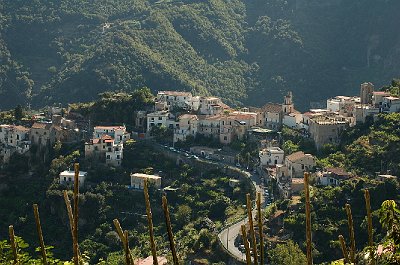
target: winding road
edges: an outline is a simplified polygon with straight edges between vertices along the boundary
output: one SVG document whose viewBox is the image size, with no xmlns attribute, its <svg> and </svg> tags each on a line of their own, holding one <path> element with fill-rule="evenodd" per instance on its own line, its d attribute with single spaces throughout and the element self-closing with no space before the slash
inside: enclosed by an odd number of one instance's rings
<svg viewBox="0 0 400 265">
<path fill-rule="evenodd" d="M 236 259 L 240 261 L 245 261 L 245 255 L 236 247 L 234 243 L 236 238 L 241 232 L 241 225 L 245 224 L 249 221 L 247 217 L 246 218 L 231 225 L 226 228 L 219 233 L 218 237 L 225 250 L 228 254 L 232 256 Z M 260 178 L 245 171 L 252 181 L 256 189 L 256 193 L 260 191 L 262 195 L 261 197 L 262 209 L 264 206 L 265 201 L 263 189 L 261 185 L 261 181 Z M 252 212 L 253 219 L 257 213 L 255 207 Z M 238 168 L 238 169 L 243 171 L 242 169 Z"/>
</svg>

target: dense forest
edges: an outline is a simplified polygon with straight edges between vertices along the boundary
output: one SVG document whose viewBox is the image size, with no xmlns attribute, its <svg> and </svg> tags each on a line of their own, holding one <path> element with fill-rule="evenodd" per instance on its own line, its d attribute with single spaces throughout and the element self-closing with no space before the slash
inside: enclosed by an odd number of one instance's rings
<svg viewBox="0 0 400 265">
<path fill-rule="evenodd" d="M 0 0 L 0 109 L 12 108 L 17 104 L 30 104 L 34 106 L 60 102 L 90 101 L 102 92 L 113 90 L 130 92 L 139 87 L 147 86 L 153 90 L 167 89 L 192 91 L 196 94 L 212 94 L 224 98 L 227 103 L 234 105 L 246 104 L 259 105 L 268 101 L 280 101 L 282 94 L 291 89 L 300 108 L 307 108 L 310 102 L 317 102 L 335 94 L 356 94 L 361 82 L 371 81 L 380 86 L 399 74 L 400 42 L 398 32 L 400 2 L 395 0 L 356 0 L 352 1 L 332 0 L 321 1 L 311 0 L 258 0 L 252 1 L 230 0 L 163 0 L 159 1 L 137 0 L 55 0 Z"/>
</svg>

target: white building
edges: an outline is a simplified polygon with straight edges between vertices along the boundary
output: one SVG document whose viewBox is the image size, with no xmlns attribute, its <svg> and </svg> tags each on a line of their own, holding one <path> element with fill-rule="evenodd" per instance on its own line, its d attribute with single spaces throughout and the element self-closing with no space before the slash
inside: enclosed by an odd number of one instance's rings
<svg viewBox="0 0 400 265">
<path fill-rule="evenodd" d="M 199 102 L 199 113 L 205 115 L 215 115 L 220 114 L 224 112 L 224 110 L 228 110 L 231 108 L 222 102 L 220 98 L 216 97 L 200 97 Z"/>
<path fill-rule="evenodd" d="M 60 184 L 67 185 L 73 185 L 74 183 L 75 172 L 66 170 L 67 171 L 64 171 L 59 174 L 59 178 Z M 86 180 L 87 174 L 87 172 L 81 171 L 79 171 L 78 182 L 79 180 L 79 186 L 83 186 Z"/>
<path fill-rule="evenodd" d="M 259 152 L 260 164 L 262 166 L 275 166 L 278 164 L 283 164 L 284 160 L 284 151 L 278 147 L 269 147 L 264 149 Z"/>
<path fill-rule="evenodd" d="M 198 123 L 199 119 L 198 119 L 197 115 L 187 114 L 183 114 L 185 115 L 181 115 L 178 119 L 178 127 L 175 128 L 173 141 L 175 142 L 180 141 L 185 141 L 188 136 L 192 136 L 195 137 L 197 133 L 198 129 Z"/>
<path fill-rule="evenodd" d="M 400 110 L 400 98 L 396 97 L 389 96 L 383 98 L 383 107 L 384 111 L 386 111 L 390 113 L 399 112 Z"/>
<path fill-rule="evenodd" d="M 94 126 L 93 138 L 100 138 L 105 135 L 109 135 L 110 136 L 114 139 L 116 144 L 120 143 L 121 142 L 125 142 L 130 139 L 130 134 L 126 132 L 126 127 L 124 126 L 96 126 L 95 128 Z"/>
<path fill-rule="evenodd" d="M 302 121 L 302 114 L 298 112 L 293 112 L 295 113 L 289 113 L 284 115 L 283 118 L 283 125 L 284 125 L 290 128 L 301 128 L 300 125 L 300 124 Z"/>
<path fill-rule="evenodd" d="M 172 91 L 159 91 L 156 98 L 156 102 L 166 102 L 168 109 L 172 110 L 175 108 L 180 108 L 189 109 L 197 111 L 199 107 L 199 98 L 197 97 L 193 97 L 191 93 L 190 92 Z"/>
<path fill-rule="evenodd" d="M 350 173 L 346 172 L 343 168 L 327 168 L 322 172 L 317 172 L 316 176 L 316 180 L 317 184 L 325 186 L 338 186 L 340 185 L 342 181 L 350 179 L 352 177 Z"/>
<path fill-rule="evenodd" d="M 164 126 L 168 128 L 173 129 L 179 126 L 177 122 L 174 119 L 173 115 L 167 111 L 158 111 L 151 113 L 147 114 L 147 132 L 150 132 L 152 127 L 157 126 Z"/>
<path fill-rule="evenodd" d="M 372 105 L 377 108 L 382 108 L 383 106 L 384 97 L 389 97 L 390 95 L 390 93 L 386 91 L 375 91 L 373 92 L 372 93 Z"/>
<path fill-rule="evenodd" d="M 156 189 L 160 189 L 161 187 L 161 177 L 156 175 L 152 175 L 140 173 L 135 173 L 131 174 L 131 187 L 135 189 L 139 189 L 142 190 L 144 189 L 144 181 L 147 180 L 149 184 L 152 183 Z"/>
<path fill-rule="evenodd" d="M 21 126 L 11 125 L 0 125 L 0 161 L 4 163 L 8 163 L 11 156 L 15 153 L 23 154 L 30 150 L 31 142 L 29 139 L 29 128 Z"/>
</svg>

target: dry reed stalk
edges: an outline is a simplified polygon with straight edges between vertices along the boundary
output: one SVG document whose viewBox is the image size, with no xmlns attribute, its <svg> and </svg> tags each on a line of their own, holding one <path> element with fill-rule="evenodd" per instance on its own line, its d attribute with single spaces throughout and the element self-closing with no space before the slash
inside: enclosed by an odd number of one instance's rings
<svg viewBox="0 0 400 265">
<path fill-rule="evenodd" d="M 152 218 L 152 214 L 151 209 L 149 196 L 148 191 L 148 184 L 147 180 L 144 180 L 144 193 L 145 199 L 146 209 L 150 238 L 151 249 L 153 258 L 153 265 L 158 265 L 158 262 L 156 250 L 156 244 L 154 238 L 154 231 Z"/>
<path fill-rule="evenodd" d="M 243 243 L 245 247 L 246 253 L 246 263 L 247 265 L 251 265 L 251 260 L 250 249 L 249 242 L 247 238 L 246 227 L 245 225 L 241 225 L 241 229 L 242 233 Z"/>
<path fill-rule="evenodd" d="M 124 245 L 125 252 L 126 264 L 129 265 L 131 264 L 130 260 L 130 256 L 129 241 L 129 235 L 127 230 L 125 230 L 124 233 L 125 242 Z"/>
<path fill-rule="evenodd" d="M 370 247 L 374 246 L 373 245 L 373 235 L 372 218 L 370 200 L 370 196 L 369 191 L 367 188 L 364 192 L 364 194 L 366 205 L 367 214 L 368 228 L 368 242 Z"/>
<path fill-rule="evenodd" d="M 64 200 L 66 205 L 69 220 L 71 233 L 72 238 L 74 236 L 73 231 L 73 225 L 74 223 L 73 218 L 73 214 L 71 204 L 69 199 L 68 194 L 66 190 L 63 191 Z"/>
<path fill-rule="evenodd" d="M 16 246 L 14 230 L 13 225 L 11 225 L 10 224 L 9 229 L 10 245 L 12 250 L 13 256 L 13 264 L 18 264 L 17 248 Z"/>
<path fill-rule="evenodd" d="M 367 213 L 368 231 L 368 242 L 370 249 L 371 264 L 374 265 L 375 262 L 373 256 L 373 248 L 372 250 L 373 244 L 373 233 L 372 218 L 370 201 L 370 197 L 369 190 L 367 189 L 365 189 L 364 194 L 366 206 Z"/>
<path fill-rule="evenodd" d="M 306 221 L 306 245 L 307 263 L 308 265 L 312 265 L 313 264 L 312 255 L 312 244 L 311 223 L 311 216 L 310 201 L 309 180 L 310 175 L 307 171 L 304 174 L 304 179 L 305 197 L 305 201 Z"/>
<path fill-rule="evenodd" d="M 134 263 L 133 256 L 132 258 L 131 252 L 129 246 L 129 240 L 128 236 L 127 231 L 123 232 L 122 228 L 118 220 L 114 218 L 113 222 L 115 227 L 117 231 L 118 236 L 119 236 L 124 248 L 125 256 L 127 265 L 133 265 Z"/>
<path fill-rule="evenodd" d="M 339 240 L 341 247 L 342 252 L 344 259 L 344 263 L 347 264 L 349 262 L 347 249 L 344 238 L 342 235 L 339 235 Z"/>
<path fill-rule="evenodd" d="M 74 182 L 74 190 L 73 197 L 74 201 L 73 218 L 74 223 L 73 228 L 73 235 L 74 233 L 73 240 L 73 245 L 74 263 L 75 265 L 79 265 L 79 255 L 78 234 L 78 221 L 79 217 L 78 215 L 79 211 L 78 207 L 79 199 L 79 164 L 75 162 L 74 167 L 75 171 Z"/>
<path fill-rule="evenodd" d="M 351 208 L 349 204 L 347 204 L 345 205 L 348 221 L 348 225 L 350 240 L 350 260 L 353 264 L 355 261 L 355 243 L 354 228 L 352 215 Z"/>
<path fill-rule="evenodd" d="M 41 251 L 43 263 L 45 265 L 47 265 L 47 260 L 45 247 L 42 230 L 41 225 L 39 212 L 37 204 L 33 204 L 34 217 L 35 217 L 37 232 L 38 234 Z"/>
<path fill-rule="evenodd" d="M 73 229 L 74 224 L 74 220 L 71 203 L 69 199 L 68 193 L 65 189 L 63 192 L 64 201 L 66 205 L 69 221 L 71 234 L 72 240 L 74 237 L 74 227 Z M 80 252 L 79 247 L 78 245 L 78 254 L 80 257 Z"/>
<path fill-rule="evenodd" d="M 246 195 L 247 203 L 247 209 L 248 217 L 250 228 L 250 232 L 251 236 L 253 253 L 254 257 L 254 264 L 258 264 L 257 255 L 257 248 L 256 237 L 254 229 L 254 224 L 252 215 L 252 211 L 250 194 L 249 193 Z"/>
<path fill-rule="evenodd" d="M 170 218 L 170 214 L 169 212 L 167 199 L 165 195 L 162 198 L 162 204 L 164 212 L 166 225 L 167 227 L 168 236 L 170 244 L 170 248 L 172 253 L 174 265 L 178 265 L 179 263 L 176 251 L 174 239 Z"/>
<path fill-rule="evenodd" d="M 264 265 L 264 247 L 263 228 L 263 224 L 262 220 L 263 220 L 261 208 L 261 194 L 259 191 L 257 194 L 257 204 L 258 222 L 259 233 L 260 251 L 260 264 L 263 265 Z"/>
</svg>

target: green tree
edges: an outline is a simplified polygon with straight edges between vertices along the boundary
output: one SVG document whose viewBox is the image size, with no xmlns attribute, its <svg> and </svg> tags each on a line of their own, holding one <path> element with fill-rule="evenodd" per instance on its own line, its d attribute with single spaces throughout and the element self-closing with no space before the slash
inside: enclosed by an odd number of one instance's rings
<svg viewBox="0 0 400 265">
<path fill-rule="evenodd" d="M 285 141 L 282 147 L 286 155 L 287 154 L 291 154 L 295 152 L 299 151 L 299 145 L 295 144 L 293 141 L 289 140 Z"/>
<path fill-rule="evenodd" d="M 306 257 L 297 244 L 296 245 L 293 241 L 289 240 L 286 244 L 278 244 L 275 248 L 270 251 L 269 252 L 269 260 L 270 264 L 275 265 L 302 265 L 307 263 Z"/>
<path fill-rule="evenodd" d="M 19 121 L 20 120 L 22 119 L 24 115 L 22 106 L 20 104 L 16 106 L 14 110 L 14 115 L 15 119 Z"/>
</svg>

